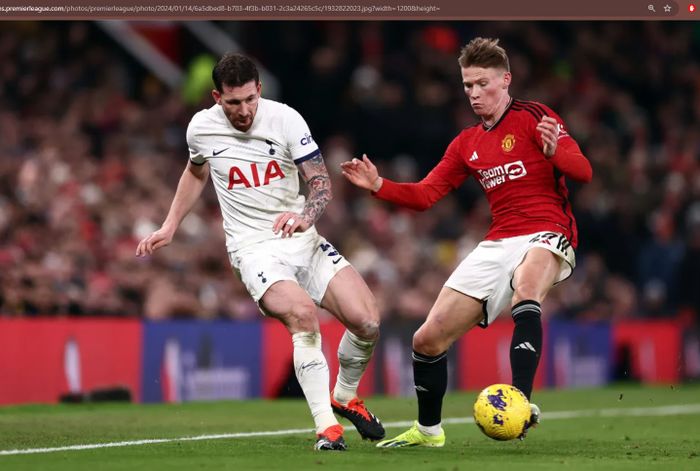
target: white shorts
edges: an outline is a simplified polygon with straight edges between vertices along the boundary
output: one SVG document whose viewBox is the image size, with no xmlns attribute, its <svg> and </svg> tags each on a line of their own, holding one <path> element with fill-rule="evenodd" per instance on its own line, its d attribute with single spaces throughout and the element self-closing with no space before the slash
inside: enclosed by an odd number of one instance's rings
<svg viewBox="0 0 700 471">
<path fill-rule="evenodd" d="M 445 286 L 472 297 L 483 301 L 484 318 L 479 325 L 486 328 L 510 302 L 514 293 L 512 281 L 515 271 L 531 248 L 540 247 L 549 250 L 560 258 L 560 270 L 554 284 L 558 283 L 569 277 L 575 267 L 575 253 L 565 236 L 559 233 L 549 232 L 540 232 L 532 234 L 503 239 L 482 241 L 460 264 L 446 281 Z"/>
<path fill-rule="evenodd" d="M 229 253 L 229 258 L 234 271 L 257 304 L 269 287 L 277 281 L 288 280 L 298 283 L 310 296 L 316 304 L 320 304 L 330 282 L 337 272 L 350 264 L 335 248 L 316 232 L 312 231 L 289 238 L 272 239 L 248 246 L 242 249 Z"/>
</svg>

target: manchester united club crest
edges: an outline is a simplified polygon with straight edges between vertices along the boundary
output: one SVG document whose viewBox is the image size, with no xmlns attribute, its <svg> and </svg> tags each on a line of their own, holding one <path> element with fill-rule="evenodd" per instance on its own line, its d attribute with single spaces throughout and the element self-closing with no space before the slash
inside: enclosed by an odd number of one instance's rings
<svg viewBox="0 0 700 471">
<path fill-rule="evenodd" d="M 503 151 L 508 152 L 510 152 L 513 148 L 515 144 L 515 136 L 512 134 L 507 134 L 504 138 L 502 142 L 502 147 Z"/>
</svg>

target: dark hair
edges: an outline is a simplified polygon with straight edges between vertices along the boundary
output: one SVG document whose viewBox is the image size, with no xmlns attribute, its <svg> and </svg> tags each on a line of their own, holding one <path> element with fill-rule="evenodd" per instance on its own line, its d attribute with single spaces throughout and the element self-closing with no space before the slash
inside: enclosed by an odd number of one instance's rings
<svg viewBox="0 0 700 471">
<path fill-rule="evenodd" d="M 499 39 L 485 38 L 478 37 L 471 40 L 468 44 L 463 47 L 458 61 L 461 67 L 465 68 L 472 66 L 487 68 L 501 68 L 510 71 L 508 58 L 506 52 L 502 47 L 498 46 Z"/>
<path fill-rule="evenodd" d="M 238 53 L 226 53 L 217 63 L 212 72 L 212 78 L 216 88 L 219 92 L 223 92 L 223 86 L 236 87 L 241 86 L 251 81 L 255 81 L 256 86 L 259 82 L 259 74 L 255 63 L 247 57 Z"/>
</svg>

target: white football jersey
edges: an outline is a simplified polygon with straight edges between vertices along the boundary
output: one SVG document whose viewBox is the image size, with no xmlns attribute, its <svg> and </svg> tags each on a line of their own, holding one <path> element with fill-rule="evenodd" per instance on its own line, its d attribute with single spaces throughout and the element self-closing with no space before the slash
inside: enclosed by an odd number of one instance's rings
<svg viewBox="0 0 700 471">
<path fill-rule="evenodd" d="M 217 104 L 194 115 L 187 128 L 187 139 L 191 163 L 199 165 L 209 162 L 211 176 L 221 208 L 228 252 L 232 252 L 254 243 L 278 237 L 272 230 L 275 219 L 281 213 L 287 211 L 302 213 L 306 197 L 299 194 L 299 177 L 297 167 L 299 163 L 319 155 L 320 151 L 313 139 L 307 124 L 298 112 L 285 104 L 266 99 L 260 98 L 255 118 L 250 129 L 245 132 L 235 129 L 225 115 L 221 106 Z M 307 232 L 316 230 L 312 227 Z"/>
</svg>

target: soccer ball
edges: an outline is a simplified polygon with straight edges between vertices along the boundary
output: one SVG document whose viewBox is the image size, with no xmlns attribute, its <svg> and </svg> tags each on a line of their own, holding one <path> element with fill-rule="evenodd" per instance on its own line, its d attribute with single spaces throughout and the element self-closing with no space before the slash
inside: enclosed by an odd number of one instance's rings
<svg viewBox="0 0 700 471">
<path fill-rule="evenodd" d="M 489 437 L 496 440 L 510 440 L 521 436 L 531 415 L 530 403 L 524 394 L 516 387 L 506 384 L 494 384 L 481 391 L 474 405 L 474 416 L 475 422 L 482 432 Z"/>
</svg>

